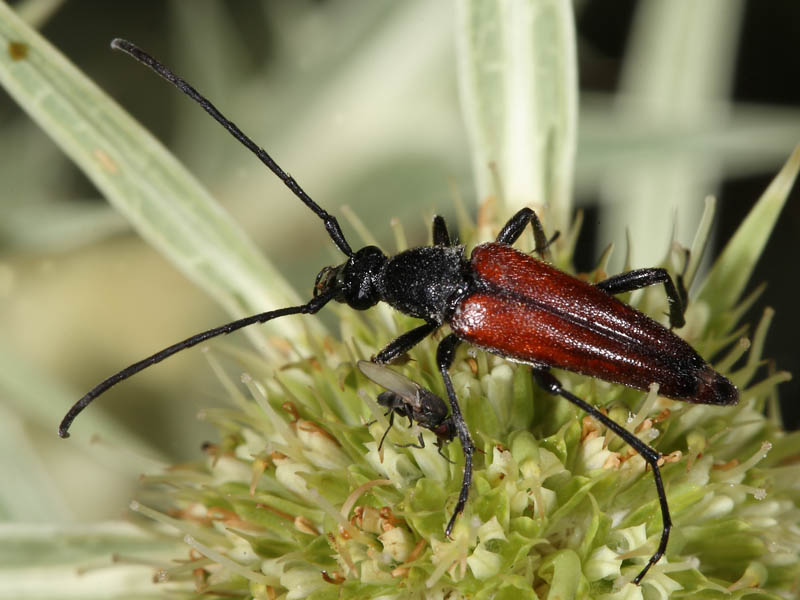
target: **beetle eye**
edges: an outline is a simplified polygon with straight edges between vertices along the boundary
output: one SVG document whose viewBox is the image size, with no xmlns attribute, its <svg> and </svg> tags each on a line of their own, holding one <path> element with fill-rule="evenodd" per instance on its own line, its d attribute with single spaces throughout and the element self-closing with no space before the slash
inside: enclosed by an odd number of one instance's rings
<svg viewBox="0 0 800 600">
<path fill-rule="evenodd" d="M 316 297 L 325 293 L 338 285 L 340 286 L 337 281 L 341 267 L 327 266 L 318 273 L 313 290 L 313 296 Z"/>
</svg>

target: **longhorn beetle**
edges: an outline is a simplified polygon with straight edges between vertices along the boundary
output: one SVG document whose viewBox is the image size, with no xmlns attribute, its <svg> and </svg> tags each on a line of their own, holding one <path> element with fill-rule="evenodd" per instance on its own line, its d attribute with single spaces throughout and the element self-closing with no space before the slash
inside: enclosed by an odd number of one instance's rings
<svg viewBox="0 0 800 600">
<path fill-rule="evenodd" d="M 317 276 L 311 300 L 304 304 L 260 313 L 191 336 L 121 370 L 94 387 L 69 410 L 60 424 L 59 435 L 66 438 L 72 421 L 94 399 L 119 382 L 180 351 L 214 337 L 254 324 L 294 314 L 314 314 L 333 300 L 363 311 L 382 301 L 424 323 L 392 340 L 372 360 L 376 363 L 388 363 L 402 355 L 445 324 L 452 330 L 438 345 L 436 360 L 449 400 L 452 426 L 463 448 L 465 468 L 457 503 L 444 532 L 449 536 L 459 514 L 465 509 L 471 482 L 474 446 L 460 409 L 449 371 L 459 344 L 465 341 L 494 354 L 531 366 L 534 380 L 547 392 L 565 398 L 603 424 L 638 452 L 652 469 L 662 514 L 663 528 L 657 549 L 633 581 L 637 584 L 666 551 L 671 524 L 667 500 L 658 463 L 660 454 L 593 406 L 564 389 L 548 369 L 556 367 L 642 390 L 657 382 L 662 396 L 700 404 L 731 405 L 738 401 L 738 389 L 702 359 L 692 347 L 668 329 L 613 296 L 655 284 L 663 284 L 668 299 L 670 328 L 684 325 L 685 294 L 662 268 L 639 269 L 613 276 L 593 286 L 511 247 L 530 223 L 540 253 L 548 244 L 537 216 L 528 208 L 521 209 L 503 227 L 493 242 L 478 245 L 467 259 L 463 246 L 453 244 L 443 217 L 433 220 L 433 245 L 413 248 L 389 257 L 373 245 L 353 252 L 335 218 L 314 202 L 293 178 L 202 95 L 160 63 L 128 41 L 115 39 L 111 45 L 146 65 L 188 95 L 269 168 L 323 222 L 328 235 L 346 258 L 344 264 L 323 268 Z"/>
</svg>

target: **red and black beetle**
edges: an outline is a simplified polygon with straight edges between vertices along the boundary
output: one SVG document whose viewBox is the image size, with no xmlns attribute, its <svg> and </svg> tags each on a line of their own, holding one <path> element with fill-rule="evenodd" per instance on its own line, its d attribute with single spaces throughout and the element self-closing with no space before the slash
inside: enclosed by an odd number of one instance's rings
<svg viewBox="0 0 800 600">
<path fill-rule="evenodd" d="M 458 500 L 444 533 L 449 535 L 467 500 L 471 482 L 473 442 L 463 418 L 449 373 L 457 346 L 463 341 L 514 361 L 530 365 L 535 381 L 549 393 L 562 396 L 596 418 L 636 450 L 653 469 L 663 520 L 661 543 L 633 582 L 639 583 L 650 567 L 658 561 L 667 547 L 671 521 L 658 463 L 661 454 L 589 404 L 565 390 L 548 369 L 556 367 L 640 389 L 657 382 L 661 395 L 684 401 L 728 406 L 738 401 L 738 389 L 703 360 L 692 347 L 668 329 L 612 296 L 658 283 L 664 285 L 670 307 L 670 326 L 683 326 L 684 295 L 664 269 L 642 269 L 614 276 L 593 286 L 511 247 L 530 223 L 540 252 L 548 246 L 538 219 L 532 210 L 523 208 L 502 228 L 495 241 L 477 246 L 468 259 L 462 246 L 452 243 L 444 219 L 436 217 L 433 223 L 433 245 L 415 248 L 387 257 L 378 247 L 368 246 L 354 252 L 347 242 L 336 219 L 315 203 L 275 161 L 192 87 L 131 43 L 117 38 L 111 45 L 145 64 L 186 93 L 278 176 L 303 203 L 322 219 L 329 236 L 347 258 L 342 265 L 324 268 L 317 277 L 312 300 L 304 304 L 261 313 L 197 334 L 128 367 L 98 384 L 71 408 L 60 423 L 59 435 L 66 438 L 73 419 L 95 398 L 124 379 L 184 349 L 221 334 L 288 315 L 315 313 L 333 299 L 361 311 L 383 301 L 405 314 L 422 319 L 424 323 L 392 341 L 372 359 L 377 363 L 387 363 L 401 356 L 440 327 L 448 324 L 452 332 L 439 343 L 436 361 L 447 392 L 451 414 L 446 420 L 449 436 L 458 435 L 465 457 L 465 470 Z"/>
</svg>

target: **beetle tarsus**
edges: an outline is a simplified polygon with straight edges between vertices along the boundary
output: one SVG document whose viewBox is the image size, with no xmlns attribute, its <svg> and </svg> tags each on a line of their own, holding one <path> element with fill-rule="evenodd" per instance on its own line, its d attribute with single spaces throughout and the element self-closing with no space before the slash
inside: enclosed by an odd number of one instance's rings
<svg viewBox="0 0 800 600">
<path fill-rule="evenodd" d="M 533 231 L 535 246 L 534 251 L 548 262 L 552 261 L 550 256 L 549 247 L 559 236 L 561 232 L 556 232 L 548 241 L 542 225 L 537 215 L 532 209 L 526 207 L 519 210 L 504 226 L 498 234 L 496 238 L 496 242 L 511 245 L 518 239 L 529 222 Z"/>
<path fill-rule="evenodd" d="M 432 228 L 432 237 L 434 246 L 443 246 L 448 247 L 452 245 L 445 219 L 437 214 L 434 218 Z"/>
</svg>

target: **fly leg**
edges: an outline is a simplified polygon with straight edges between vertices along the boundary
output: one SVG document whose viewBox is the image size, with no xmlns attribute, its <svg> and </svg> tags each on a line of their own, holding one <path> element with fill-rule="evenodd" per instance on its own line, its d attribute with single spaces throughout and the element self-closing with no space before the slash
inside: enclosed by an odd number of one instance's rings
<svg viewBox="0 0 800 600">
<path fill-rule="evenodd" d="M 418 444 L 413 443 L 401 444 L 397 444 L 397 447 L 406 448 L 410 447 L 418 449 L 423 449 L 426 447 L 424 441 L 422 433 L 419 433 L 418 438 Z"/>
<path fill-rule="evenodd" d="M 380 452 L 382 448 L 384 442 L 389 432 L 392 428 L 395 414 L 395 410 L 389 410 L 389 425 L 382 436 L 378 446 L 378 452 Z"/>
<path fill-rule="evenodd" d="M 681 328 L 685 323 L 684 315 L 686 308 L 687 294 L 682 277 L 677 276 L 677 286 L 664 268 L 645 268 L 622 273 L 608 278 L 596 284 L 597 287 L 610 294 L 614 295 L 639 289 L 660 283 L 664 285 L 669 307 L 669 318 L 671 328 Z"/>
<path fill-rule="evenodd" d="M 448 371 L 452 364 L 459 341 L 455 335 L 450 334 L 441 341 L 437 349 L 436 361 L 446 388 L 451 408 L 451 418 L 461 443 L 465 459 L 464 474 L 457 504 L 445 530 L 445 534 L 449 538 L 458 515 L 463 511 L 467 501 L 472 477 L 472 457 L 474 450 L 474 445 L 471 439 L 468 429 L 461 413 L 454 387 Z"/>
<path fill-rule="evenodd" d="M 650 558 L 645 566 L 633 580 L 637 586 L 650 568 L 659 561 L 665 553 L 672 524 L 666 495 L 658 462 L 661 457 L 660 453 L 642 441 L 632 433 L 602 413 L 598 409 L 564 389 L 559 381 L 551 374 L 545 370 L 533 368 L 532 371 L 534 379 L 538 385 L 551 394 L 559 395 L 577 406 L 616 434 L 642 457 L 652 469 L 661 510 L 663 526 L 660 540 L 657 550 Z"/>
</svg>

